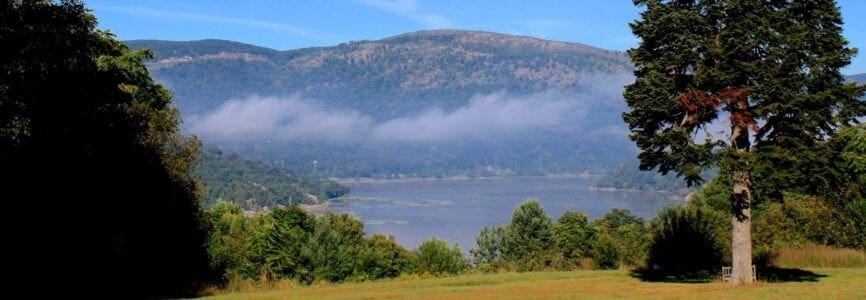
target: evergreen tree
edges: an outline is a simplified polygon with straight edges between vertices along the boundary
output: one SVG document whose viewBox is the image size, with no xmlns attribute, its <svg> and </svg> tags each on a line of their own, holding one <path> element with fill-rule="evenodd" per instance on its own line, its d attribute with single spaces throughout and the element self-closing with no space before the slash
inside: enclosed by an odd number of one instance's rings
<svg viewBox="0 0 866 300">
<path fill-rule="evenodd" d="M 551 220 L 540 205 L 537 199 L 527 199 L 514 210 L 510 223 L 506 226 L 503 237 L 502 257 L 507 261 L 517 262 L 538 255 L 543 251 L 552 249 L 555 245 L 555 241 L 553 237 L 553 225 Z"/>
<path fill-rule="evenodd" d="M 802 172 L 819 142 L 832 136 L 837 128 L 851 123 L 866 112 L 866 104 L 856 99 L 863 94 L 863 87 L 843 83 L 839 69 L 848 64 L 856 51 L 847 47 L 847 43 L 841 35 L 841 16 L 834 1 L 785 1 L 683 0 L 676 1 L 636 0 L 635 4 L 647 7 L 640 19 L 631 24 L 632 30 L 641 40 L 638 47 L 628 51 L 637 68 L 635 82 L 627 86 L 623 96 L 632 110 L 623 115 L 629 125 L 631 136 L 641 150 L 639 157 L 642 171 L 657 168 L 663 174 L 674 171 L 691 185 L 701 182 L 700 171 L 724 161 L 730 167 L 733 190 L 731 195 L 732 219 L 732 283 L 737 284 L 751 282 L 751 241 L 750 232 L 752 195 L 751 164 L 756 163 L 765 170 L 773 170 L 769 189 L 782 190 L 807 179 Z M 725 137 L 714 137 L 706 126 L 727 115 L 731 131 Z"/>
<path fill-rule="evenodd" d="M 197 140 L 179 135 L 179 112 L 172 107 L 170 93 L 152 80 L 142 61 L 152 56 L 149 51 L 131 51 L 109 33 L 96 30 L 96 20 L 79 1 L 6 1 L 0 1 L 0 162 L 5 175 L 2 184 L 6 209 L 23 219 L 6 218 L 6 231 L 11 238 L 5 243 L 11 263 L 10 273 L 17 279 L 33 283 L 51 282 L 54 292 L 121 298 L 140 297 L 164 297 L 193 295 L 210 275 L 207 251 L 207 221 L 197 201 L 197 184 L 189 174 L 198 150 Z M 27 285 L 9 284 L 14 289 L 26 289 Z"/>
</svg>

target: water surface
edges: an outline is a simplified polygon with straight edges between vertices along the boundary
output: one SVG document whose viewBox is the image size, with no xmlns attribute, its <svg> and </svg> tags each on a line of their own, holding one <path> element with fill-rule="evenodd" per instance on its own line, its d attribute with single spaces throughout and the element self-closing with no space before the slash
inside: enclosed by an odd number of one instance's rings
<svg viewBox="0 0 866 300">
<path fill-rule="evenodd" d="M 483 226 L 503 225 L 508 222 L 515 207 L 524 200 L 531 197 L 538 198 L 542 206 L 554 221 L 565 211 L 586 211 L 591 219 L 599 218 L 613 208 L 624 208 L 644 218 L 653 217 L 661 206 L 682 202 L 681 198 L 665 193 L 658 193 L 627 191 L 603 191 L 590 189 L 598 178 L 592 177 L 522 177 L 518 178 L 493 178 L 448 180 L 388 181 L 368 183 L 346 183 L 351 189 L 351 193 L 331 205 L 331 211 L 349 213 L 361 219 L 368 234 L 380 233 L 394 235 L 398 242 L 411 249 L 428 237 L 434 236 L 452 243 L 458 242 L 464 252 L 475 245 L 474 237 Z"/>
</svg>

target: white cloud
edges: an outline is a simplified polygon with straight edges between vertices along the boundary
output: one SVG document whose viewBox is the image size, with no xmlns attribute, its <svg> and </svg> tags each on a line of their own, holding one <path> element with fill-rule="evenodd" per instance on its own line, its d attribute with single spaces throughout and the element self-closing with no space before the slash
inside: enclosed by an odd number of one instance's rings
<svg viewBox="0 0 866 300">
<path fill-rule="evenodd" d="M 560 94 L 547 92 L 524 96 L 513 96 L 503 93 L 474 96 L 467 105 L 448 111 L 438 108 L 431 108 L 419 114 L 376 122 L 372 117 L 353 111 L 324 108 L 313 104 L 312 100 L 304 100 L 296 96 L 283 98 L 253 96 L 226 102 L 213 111 L 204 115 L 187 117 L 188 130 L 209 140 L 235 141 L 252 139 L 286 141 L 299 140 L 312 140 L 338 142 L 365 140 L 369 141 L 419 143 L 447 141 L 462 139 L 481 139 L 506 135 L 522 130 L 545 128 L 559 125 L 566 118 L 584 114 L 580 100 L 567 98 Z"/>
</svg>

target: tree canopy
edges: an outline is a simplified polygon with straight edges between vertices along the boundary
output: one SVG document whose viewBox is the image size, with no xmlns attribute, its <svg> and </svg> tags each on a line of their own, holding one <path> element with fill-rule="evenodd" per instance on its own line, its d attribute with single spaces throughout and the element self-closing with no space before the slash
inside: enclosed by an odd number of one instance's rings
<svg viewBox="0 0 866 300">
<path fill-rule="evenodd" d="M 197 201 L 197 185 L 188 173 L 195 162 L 199 144 L 196 139 L 179 135 L 179 112 L 171 106 L 171 94 L 152 80 L 142 61 L 152 56 L 148 51 L 131 51 L 108 32 L 96 30 L 96 20 L 79 1 L 0 1 L 0 85 L 0 164 L 7 175 L 2 184 L 8 210 L 25 218 L 5 227 L 13 239 L 5 245 L 11 250 L 15 277 L 28 281 L 38 281 L 48 273 L 58 292 L 151 297 L 192 295 L 210 274 L 206 245 L 207 223 Z M 27 285 L 12 285 L 21 289 Z"/>
<path fill-rule="evenodd" d="M 866 113 L 866 103 L 857 99 L 864 94 L 864 87 L 845 82 L 839 69 L 849 64 L 856 52 L 841 35 L 841 15 L 834 1 L 771 1 L 701 0 L 682 1 L 638 0 L 634 4 L 647 7 L 640 19 L 631 24 L 632 30 L 642 41 L 628 52 L 636 66 L 636 81 L 625 88 L 624 96 L 631 111 L 622 114 L 631 131 L 630 137 L 639 147 L 640 169 L 647 170 L 657 168 L 662 173 L 675 172 L 691 185 L 702 182 L 701 171 L 724 162 L 731 170 L 732 186 L 731 201 L 733 216 L 733 277 L 735 283 L 750 280 L 751 249 L 750 224 L 752 197 L 751 167 L 764 171 L 756 181 L 765 192 L 757 201 L 782 198 L 782 191 L 793 188 L 813 189 L 830 175 L 821 172 L 820 154 L 829 138 L 840 128 L 850 125 Z M 731 129 L 725 135 L 715 136 L 712 127 L 723 122 Z"/>
</svg>

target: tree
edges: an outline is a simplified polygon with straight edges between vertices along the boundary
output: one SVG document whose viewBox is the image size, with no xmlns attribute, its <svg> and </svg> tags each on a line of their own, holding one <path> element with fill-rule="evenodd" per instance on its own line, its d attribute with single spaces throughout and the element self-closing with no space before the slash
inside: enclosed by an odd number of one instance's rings
<svg viewBox="0 0 866 300">
<path fill-rule="evenodd" d="M 395 241 L 393 236 L 385 236 L 380 234 L 376 234 L 366 240 L 366 244 L 359 254 L 359 273 L 363 274 L 366 278 L 375 279 L 396 277 L 409 268 L 411 263 L 412 253 L 407 250 Z"/>
<path fill-rule="evenodd" d="M 109 33 L 96 30 L 96 20 L 79 0 L 58 1 L 0 1 L 0 162 L 6 179 L 1 183 L 7 210 L 21 213 L 22 220 L 6 219 L 10 226 L 4 226 L 12 239 L 6 242 L 16 278 L 32 283 L 55 277 L 56 291 L 68 294 L 85 293 L 90 296 L 137 297 L 168 297 L 191 296 L 212 276 L 207 255 L 208 223 L 198 203 L 197 184 L 190 174 L 190 167 L 197 161 L 198 140 L 180 135 L 178 111 L 172 107 L 170 92 L 153 82 L 142 61 L 152 56 L 149 51 L 131 51 Z M 10 284 L 14 288 L 23 288 L 28 285 Z"/>
<path fill-rule="evenodd" d="M 490 227 L 484 226 L 476 237 L 477 248 L 470 249 L 470 252 L 473 256 L 475 264 L 478 265 L 487 263 L 491 263 L 502 258 L 502 244 L 504 233 L 504 228 L 500 226 L 496 226 Z"/>
<path fill-rule="evenodd" d="M 549 250 L 553 248 L 555 244 L 553 236 L 553 225 L 550 219 L 540 205 L 537 199 L 527 199 L 514 210 L 510 223 L 506 227 L 503 238 L 502 256 L 506 261 L 519 262 L 532 256 L 538 255 L 543 251 Z"/>
<path fill-rule="evenodd" d="M 316 220 L 297 206 L 290 206 L 276 209 L 264 217 L 264 231 L 254 241 L 254 250 L 255 256 L 258 260 L 258 264 L 262 266 L 262 273 L 267 277 L 296 279 L 308 283 L 314 280 L 312 254 L 307 244 L 316 227 Z"/>
<path fill-rule="evenodd" d="M 866 104 L 858 100 L 865 88 L 843 83 L 839 69 L 849 63 L 856 50 L 850 49 L 841 34 L 841 17 L 834 1 L 771 1 L 693 0 L 689 1 L 635 0 L 636 5 L 647 6 L 640 18 L 631 24 L 632 32 L 641 39 L 639 47 L 627 51 L 636 66 L 635 82 L 625 87 L 624 97 L 631 110 L 623 115 L 631 131 L 630 137 L 640 148 L 640 169 L 645 170 L 657 169 L 664 174 L 674 171 L 691 185 L 701 182 L 700 171 L 722 162 L 731 168 L 732 194 L 730 198 L 732 210 L 732 284 L 751 283 L 751 236 L 750 232 L 752 196 L 750 169 L 753 162 L 781 177 L 802 178 L 799 159 L 813 151 L 819 142 L 832 136 L 838 127 L 850 124 L 866 112 Z M 714 138 L 708 127 L 724 116 L 730 121 L 730 131 L 724 140 Z M 697 135 L 703 132 L 706 137 L 701 140 Z"/>
<path fill-rule="evenodd" d="M 316 279 L 323 279 L 333 282 L 339 282 L 353 275 L 359 263 L 359 253 L 365 245 L 363 223 L 347 214 L 336 214 L 328 213 L 318 219 L 309 244 Z"/>
<path fill-rule="evenodd" d="M 581 258 L 588 257 L 591 255 L 592 246 L 597 238 L 597 231 L 589 224 L 588 215 L 584 212 L 580 212 L 566 211 L 557 221 L 554 225 L 554 235 L 558 248 L 563 254 L 564 258 L 572 264 L 577 264 Z"/>
</svg>

